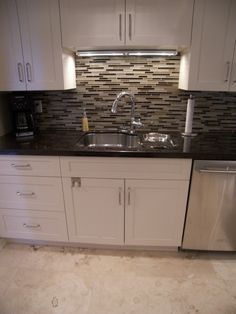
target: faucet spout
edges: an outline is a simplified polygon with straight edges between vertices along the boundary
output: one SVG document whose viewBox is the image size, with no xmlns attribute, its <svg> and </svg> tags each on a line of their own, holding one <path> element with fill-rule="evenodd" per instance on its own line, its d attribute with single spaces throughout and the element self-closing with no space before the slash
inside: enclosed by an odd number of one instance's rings
<svg viewBox="0 0 236 314">
<path fill-rule="evenodd" d="M 130 98 L 131 102 L 131 117 L 135 118 L 134 117 L 135 113 L 135 99 L 133 95 L 133 94 L 130 93 L 125 91 L 123 91 L 119 93 L 116 98 L 114 102 L 113 103 L 111 110 L 112 113 L 117 113 L 117 107 L 118 103 L 122 97 L 123 98 L 124 96 L 128 96 Z"/>
<path fill-rule="evenodd" d="M 111 112 L 113 113 L 117 113 L 117 106 L 121 98 L 125 97 L 123 96 L 127 96 L 130 98 L 131 104 L 131 118 L 130 129 L 130 133 L 134 133 L 135 131 L 135 127 L 141 127 L 142 125 L 142 124 L 140 120 L 141 119 L 137 120 L 135 118 L 135 99 L 133 95 L 133 94 L 130 93 L 125 91 L 121 91 L 117 96 L 112 105 Z"/>
</svg>

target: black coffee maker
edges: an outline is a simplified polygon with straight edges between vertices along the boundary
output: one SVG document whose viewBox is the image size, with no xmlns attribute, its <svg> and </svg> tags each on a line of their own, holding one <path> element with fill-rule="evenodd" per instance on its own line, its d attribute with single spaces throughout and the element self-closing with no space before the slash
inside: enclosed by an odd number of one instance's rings
<svg viewBox="0 0 236 314">
<path fill-rule="evenodd" d="M 27 95 L 15 95 L 11 97 L 11 107 L 13 115 L 13 123 L 15 131 L 16 137 L 31 137 L 34 135 L 35 129 L 33 103 L 31 98 Z"/>
</svg>

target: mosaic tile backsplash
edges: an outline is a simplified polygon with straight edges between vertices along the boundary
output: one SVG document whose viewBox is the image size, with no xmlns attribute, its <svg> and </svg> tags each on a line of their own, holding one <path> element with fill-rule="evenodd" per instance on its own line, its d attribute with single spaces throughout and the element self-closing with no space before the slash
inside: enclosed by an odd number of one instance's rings
<svg viewBox="0 0 236 314">
<path fill-rule="evenodd" d="M 111 113 L 111 106 L 117 94 L 121 91 L 125 90 L 134 94 L 136 99 L 136 113 L 144 125 L 144 130 L 167 131 L 184 131 L 187 99 L 191 93 L 178 89 L 178 84 L 180 56 L 169 58 L 152 58 L 130 57 L 120 58 L 116 57 L 110 58 L 88 58 L 76 57 L 76 64 L 77 89 L 69 91 L 38 92 L 32 93 L 33 99 L 41 99 L 43 103 L 43 113 L 37 116 L 37 122 L 40 130 L 57 129 L 66 129 L 81 130 L 81 121 L 83 108 L 86 108 L 90 129 L 104 129 L 118 128 L 124 125 L 128 125 L 130 120 L 130 105 L 128 97 L 118 104 L 118 111 L 116 115 Z M 213 131 L 236 130 L 236 93 L 208 92 L 193 92 L 196 102 L 193 126 L 193 131 Z"/>
</svg>

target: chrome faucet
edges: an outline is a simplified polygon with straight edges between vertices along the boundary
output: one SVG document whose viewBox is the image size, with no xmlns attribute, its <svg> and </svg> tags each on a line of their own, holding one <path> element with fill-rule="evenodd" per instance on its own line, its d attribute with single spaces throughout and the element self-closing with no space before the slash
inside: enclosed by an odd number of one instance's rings
<svg viewBox="0 0 236 314">
<path fill-rule="evenodd" d="M 135 119 L 135 99 L 134 95 L 128 92 L 124 91 L 121 91 L 117 96 L 114 102 L 113 103 L 111 110 L 112 113 L 117 113 L 117 107 L 118 103 L 122 97 L 127 96 L 130 98 L 131 104 L 131 114 L 130 129 L 130 133 L 135 133 L 135 130 L 136 126 L 138 128 L 143 126 L 143 125 L 140 119 Z"/>
</svg>

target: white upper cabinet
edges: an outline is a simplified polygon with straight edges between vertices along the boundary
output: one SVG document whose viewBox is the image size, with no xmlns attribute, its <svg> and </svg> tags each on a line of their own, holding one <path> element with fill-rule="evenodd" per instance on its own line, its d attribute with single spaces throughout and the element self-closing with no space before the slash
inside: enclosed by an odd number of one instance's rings
<svg viewBox="0 0 236 314">
<path fill-rule="evenodd" d="M 223 91 L 236 91 L 236 59 L 234 55 L 236 35 L 236 1 L 232 0 L 196 0 L 195 4 L 193 24 L 192 43 L 190 51 L 183 55 L 181 61 L 179 88 L 190 90 Z"/>
<path fill-rule="evenodd" d="M 193 6 L 193 0 L 114 0 L 60 0 L 61 12 L 62 40 L 63 46 L 72 50 L 82 49 L 119 48 L 139 47 L 154 48 L 177 48 L 186 47 L 190 45 Z"/>
<path fill-rule="evenodd" d="M 3 38 L 1 43 L 0 54 L 1 73 L 0 74 L 0 90 L 4 91 L 19 90 L 51 90 L 75 88 L 75 76 L 74 59 L 72 55 L 62 51 L 61 40 L 59 6 L 57 0 L 43 0 L 39 1 L 35 0 L 0 0 L 0 25 Z"/>
<path fill-rule="evenodd" d="M 126 0 L 126 44 L 129 46 L 151 46 L 161 48 L 177 48 L 188 47 L 190 44 L 192 21 L 193 1 L 191 0 Z"/>
<path fill-rule="evenodd" d="M 17 8 L 16 7 L 15 0 L 0 0 L 0 24 L 1 34 L 0 57 L 0 91 L 15 90 L 23 90 L 27 87 L 25 85 L 24 72 L 24 64 L 23 59 L 19 25 L 18 22 Z"/>
<path fill-rule="evenodd" d="M 125 12 L 125 1 L 115 0 L 60 0 L 61 12 L 62 34 L 62 40 L 63 46 L 73 50 L 80 48 L 87 49 L 95 47 L 121 46 L 124 42 Z"/>
</svg>

